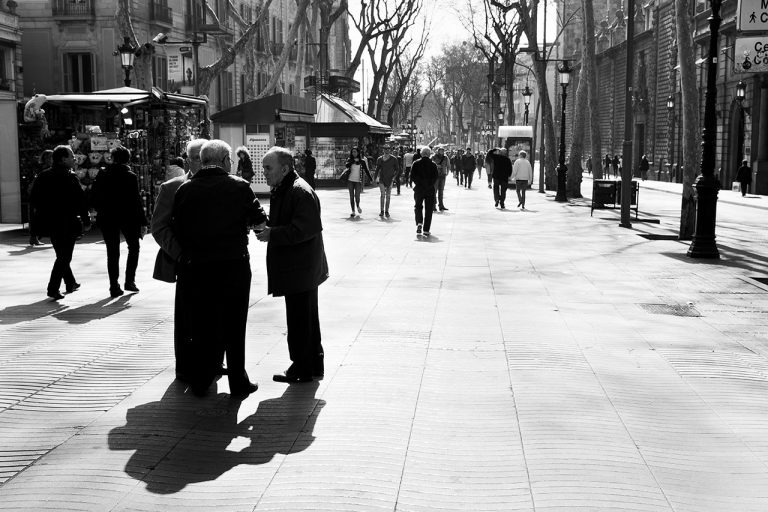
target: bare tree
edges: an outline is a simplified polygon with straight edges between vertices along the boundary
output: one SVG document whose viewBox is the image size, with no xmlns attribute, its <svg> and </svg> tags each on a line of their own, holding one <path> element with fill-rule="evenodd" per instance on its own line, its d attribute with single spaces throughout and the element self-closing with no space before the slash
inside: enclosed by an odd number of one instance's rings
<svg viewBox="0 0 768 512">
<path fill-rule="evenodd" d="M 593 178 L 602 179 L 602 168 L 601 159 L 602 147 L 600 127 L 599 110 L 597 69 L 594 14 L 593 0 L 582 0 L 582 6 L 584 13 L 584 46 L 582 54 L 582 78 L 588 85 L 588 105 L 590 125 L 590 143 Z"/>
<path fill-rule="evenodd" d="M 701 148 L 700 150 L 699 99 L 698 89 L 696 85 L 695 48 L 693 37 L 694 28 L 693 3 L 689 0 L 675 0 L 678 61 L 680 66 L 683 139 L 682 146 L 682 164 L 683 184 L 679 238 L 683 240 L 691 240 L 693 235 L 695 224 L 695 201 L 693 184 L 696 172 L 696 165 L 700 162 Z"/>
</svg>

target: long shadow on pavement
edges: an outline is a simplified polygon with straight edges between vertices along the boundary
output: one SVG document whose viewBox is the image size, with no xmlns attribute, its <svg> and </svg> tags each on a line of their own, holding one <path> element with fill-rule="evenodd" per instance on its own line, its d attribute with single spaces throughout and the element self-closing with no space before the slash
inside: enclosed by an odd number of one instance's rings
<svg viewBox="0 0 768 512">
<path fill-rule="evenodd" d="M 125 425 L 111 430 L 107 438 L 110 450 L 136 450 L 125 466 L 125 472 L 133 478 L 145 482 L 147 491 L 158 494 L 170 494 L 178 492 L 193 483 L 215 480 L 242 463 L 256 465 L 270 462 L 275 455 L 297 453 L 309 447 L 315 439 L 312 433 L 316 420 L 325 402 L 314 397 L 320 383 L 316 382 L 289 386 L 281 397 L 260 402 L 255 413 L 238 423 L 237 418 L 241 402 L 219 394 L 201 400 L 184 393 L 184 385 L 173 382 L 160 400 L 140 405 L 128 410 Z"/>
<path fill-rule="evenodd" d="M 14 324 L 38 319 L 49 315 L 56 314 L 68 308 L 50 299 L 44 299 L 33 303 L 14 306 L 10 306 L 0 310 L 0 324 Z"/>
<path fill-rule="evenodd" d="M 83 324 L 95 320 L 103 319 L 120 312 L 124 311 L 130 307 L 129 302 L 131 295 L 125 295 L 116 299 L 108 298 L 102 299 L 92 304 L 88 304 L 73 308 L 67 308 L 57 312 L 52 313 L 53 317 L 71 324 Z"/>
</svg>

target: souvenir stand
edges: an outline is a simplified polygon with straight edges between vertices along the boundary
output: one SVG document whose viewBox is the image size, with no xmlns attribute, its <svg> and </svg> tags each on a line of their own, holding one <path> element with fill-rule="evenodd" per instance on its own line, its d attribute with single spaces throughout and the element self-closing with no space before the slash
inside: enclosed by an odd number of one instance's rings
<svg viewBox="0 0 768 512">
<path fill-rule="evenodd" d="M 170 159 L 183 153 L 187 141 L 207 133 L 207 99 L 167 93 L 157 88 L 147 91 L 125 87 L 86 94 L 39 95 L 34 107 L 45 110 L 42 122 L 30 123 L 27 129 L 22 129 L 20 135 L 25 157 L 21 175 L 32 174 L 24 167 L 38 164 L 34 161 L 44 149 L 50 149 L 60 144 L 69 144 L 75 153 L 76 172 L 87 194 L 97 173 L 110 162 L 110 150 L 119 144 L 131 150 L 131 167 L 137 175 L 146 214 L 150 217 L 160 185 L 165 179 L 166 169 Z"/>
<path fill-rule="evenodd" d="M 370 147 L 378 147 L 391 135 L 392 129 L 387 125 L 380 123 L 341 98 L 324 93 L 317 96 L 317 113 L 315 122 L 310 125 L 311 147 L 317 162 L 316 179 L 318 183 L 336 184 L 340 174 L 344 171 L 346 161 L 353 146 L 363 149 Z"/>
</svg>

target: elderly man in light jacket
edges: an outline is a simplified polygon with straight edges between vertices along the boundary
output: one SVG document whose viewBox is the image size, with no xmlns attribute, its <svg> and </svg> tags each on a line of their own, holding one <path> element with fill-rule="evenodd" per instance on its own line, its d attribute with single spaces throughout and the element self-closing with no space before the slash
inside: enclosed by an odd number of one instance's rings
<svg viewBox="0 0 768 512">
<path fill-rule="evenodd" d="M 518 206 L 525 210 L 525 202 L 526 198 L 525 193 L 529 183 L 532 182 L 533 176 L 533 172 L 531 164 L 527 159 L 527 155 L 526 151 L 520 151 L 513 165 L 512 173 L 511 177 L 514 181 L 516 186 L 516 191 L 519 202 Z"/>
</svg>

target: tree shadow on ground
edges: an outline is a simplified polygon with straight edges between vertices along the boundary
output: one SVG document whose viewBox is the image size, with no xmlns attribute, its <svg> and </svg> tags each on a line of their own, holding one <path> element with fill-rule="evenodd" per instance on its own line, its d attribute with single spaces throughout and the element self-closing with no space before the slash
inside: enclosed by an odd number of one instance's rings
<svg viewBox="0 0 768 512">
<path fill-rule="evenodd" d="M 238 423 L 238 413 L 242 402 L 218 393 L 199 400 L 184 393 L 185 386 L 177 382 L 172 383 L 160 400 L 140 405 L 128 410 L 125 425 L 111 430 L 107 436 L 110 450 L 135 450 L 123 470 L 133 478 L 145 482 L 147 491 L 158 494 L 172 494 L 180 491 L 190 484 L 216 480 L 230 470 L 242 464 L 260 465 L 271 461 L 276 454 L 288 455 L 305 450 L 315 439 L 312 433 L 316 420 L 325 402 L 314 397 L 320 383 L 316 382 L 288 386 L 281 397 L 261 401 L 255 413 Z"/>
<path fill-rule="evenodd" d="M 763 255 L 754 252 L 736 248 L 719 243 L 717 243 L 718 252 L 720 253 L 720 259 L 692 258 L 687 255 L 687 249 L 679 253 L 662 252 L 661 254 L 682 261 L 695 264 L 708 264 L 735 268 L 759 274 L 761 276 L 765 276 L 768 265 L 768 259 Z"/>
</svg>

